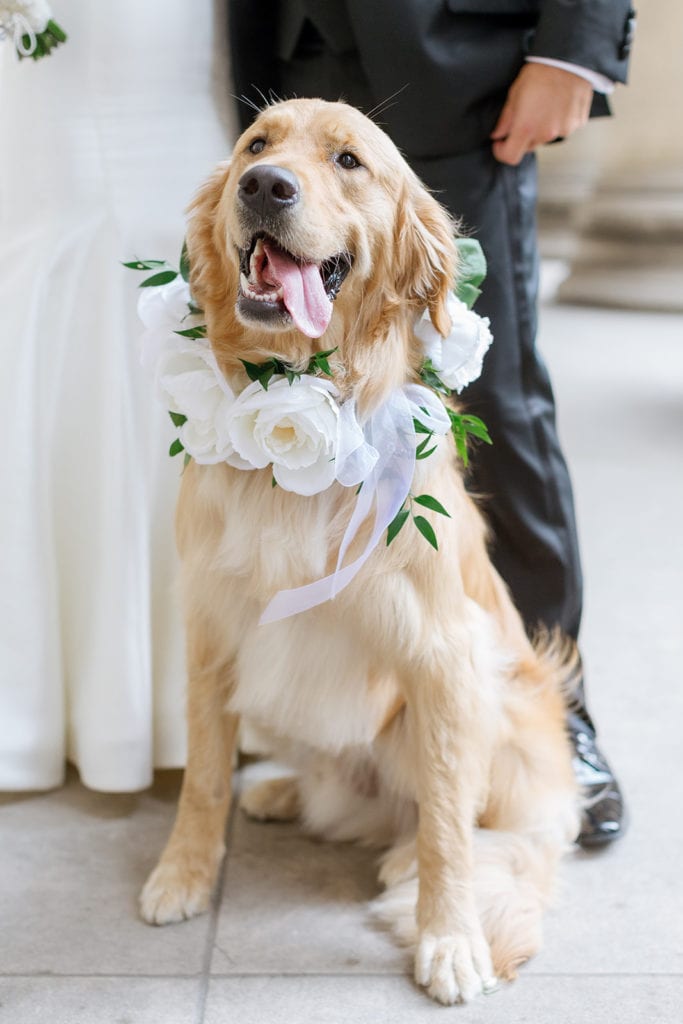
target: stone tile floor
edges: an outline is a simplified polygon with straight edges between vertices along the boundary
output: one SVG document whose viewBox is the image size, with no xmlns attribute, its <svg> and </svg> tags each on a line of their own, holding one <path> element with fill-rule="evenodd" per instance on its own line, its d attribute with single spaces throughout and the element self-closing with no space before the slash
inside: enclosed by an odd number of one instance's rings
<svg viewBox="0 0 683 1024">
<path fill-rule="evenodd" d="M 72 772 L 65 788 L 53 793 L 0 796 L 0 1021 L 12 1024 L 387 1024 L 453 1020 L 466 1024 L 678 1024 L 683 1018 L 683 894 L 679 864 L 683 840 L 682 662 L 683 496 L 683 317 L 550 306 L 542 310 L 541 345 L 551 367 L 559 402 L 561 434 L 573 469 L 586 575 L 586 605 L 583 637 L 590 701 L 603 743 L 623 783 L 631 812 L 630 834 L 615 847 L 598 854 L 573 853 L 565 863 L 563 892 L 547 920 L 545 949 L 515 983 L 470 1006 L 445 1009 L 432 1004 L 410 983 L 408 957 L 368 921 L 365 904 L 377 892 L 372 854 L 353 848 L 320 844 L 299 835 L 294 826 L 251 824 L 238 812 L 231 817 L 225 869 L 210 914 L 179 926 L 153 930 L 137 919 L 136 896 L 170 829 L 181 773 L 160 772 L 152 790 L 138 795 L 106 795 L 86 791 Z"/>
</svg>

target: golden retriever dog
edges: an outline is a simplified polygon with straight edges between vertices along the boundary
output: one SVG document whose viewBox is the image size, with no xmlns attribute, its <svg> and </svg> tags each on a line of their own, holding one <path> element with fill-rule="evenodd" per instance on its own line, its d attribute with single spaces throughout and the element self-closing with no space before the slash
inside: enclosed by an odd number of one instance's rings
<svg viewBox="0 0 683 1024">
<path fill-rule="evenodd" d="M 424 510 L 439 536 L 437 552 L 411 528 L 377 545 L 357 577 L 333 599 L 279 621 L 258 624 L 274 594 L 307 584 L 332 571 L 356 500 L 354 489 L 336 484 L 308 497 L 274 486 L 270 467 L 244 472 L 225 463 L 186 466 L 176 513 L 187 640 L 189 752 L 177 817 L 168 845 L 141 893 L 142 916 L 152 924 L 175 922 L 206 910 L 221 862 L 238 724 L 242 718 L 267 735 L 271 749 L 299 773 L 259 784 L 241 798 L 245 813 L 259 819 L 301 819 L 307 829 L 335 840 L 356 840 L 382 848 L 380 910 L 415 947 L 415 981 L 442 1004 L 469 1000 L 507 978 L 540 947 L 540 917 L 552 890 L 558 859 L 577 833 L 579 803 L 566 731 L 563 680 L 571 672 L 551 642 L 534 646 L 487 554 L 485 523 L 466 490 L 451 434 L 435 439 L 437 451 L 416 463 L 412 492 L 432 494 L 450 513 L 450 519 Z M 192 204 L 188 235 L 193 299 L 203 308 L 215 361 L 236 393 L 249 384 L 243 363 L 275 358 L 302 369 L 317 351 L 334 349 L 329 369 L 342 400 L 353 399 L 361 422 L 384 404 L 392 390 L 419 379 L 423 353 L 413 328 L 425 308 L 442 336 L 451 330 L 446 301 L 457 271 L 453 223 L 378 126 L 347 104 L 297 98 L 267 107 L 237 142 L 231 163 L 220 166 Z M 291 299 L 282 283 L 294 265 L 303 291 Z M 349 557 L 361 549 L 371 529 L 367 521 L 355 537 Z"/>
</svg>

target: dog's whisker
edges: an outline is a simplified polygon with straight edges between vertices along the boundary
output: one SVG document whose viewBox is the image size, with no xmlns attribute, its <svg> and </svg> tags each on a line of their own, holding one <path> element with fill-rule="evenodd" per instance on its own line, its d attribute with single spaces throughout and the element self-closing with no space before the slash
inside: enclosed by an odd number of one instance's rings
<svg viewBox="0 0 683 1024">
<path fill-rule="evenodd" d="M 235 94 L 231 94 L 231 98 L 232 98 L 238 102 L 243 104 L 251 109 L 258 114 L 261 112 L 261 108 L 250 98 L 243 94 L 239 96 Z"/>
<path fill-rule="evenodd" d="M 405 83 L 404 85 L 380 102 L 370 110 L 366 112 L 366 116 L 373 119 L 383 113 L 392 106 L 396 106 L 398 96 L 409 87 L 410 83 Z"/>
<path fill-rule="evenodd" d="M 268 98 L 265 94 L 259 87 L 252 83 L 252 88 L 256 91 L 263 101 L 263 107 L 257 107 L 258 112 L 261 113 L 265 110 L 272 105 Z"/>
</svg>

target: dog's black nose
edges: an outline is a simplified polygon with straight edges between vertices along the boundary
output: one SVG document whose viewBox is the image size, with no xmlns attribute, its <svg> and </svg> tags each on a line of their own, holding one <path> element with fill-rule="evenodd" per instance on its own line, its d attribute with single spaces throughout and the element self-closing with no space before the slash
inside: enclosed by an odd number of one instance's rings
<svg viewBox="0 0 683 1024">
<path fill-rule="evenodd" d="M 287 169 L 273 165 L 262 164 L 249 169 L 239 180 L 239 194 L 243 203 L 251 209 L 261 214 L 276 214 L 296 204 L 300 197 L 299 183 L 295 175 Z"/>
</svg>

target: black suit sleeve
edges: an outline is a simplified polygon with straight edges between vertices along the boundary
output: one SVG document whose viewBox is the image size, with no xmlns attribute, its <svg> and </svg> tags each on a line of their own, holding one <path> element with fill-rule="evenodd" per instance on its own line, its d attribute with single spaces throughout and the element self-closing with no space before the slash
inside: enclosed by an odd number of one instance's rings
<svg viewBox="0 0 683 1024">
<path fill-rule="evenodd" d="M 541 0 L 539 21 L 529 51 L 530 56 L 546 57 L 570 62 L 603 74 L 613 81 L 625 83 L 627 79 L 627 68 L 635 24 L 635 14 L 628 0 Z"/>
</svg>

